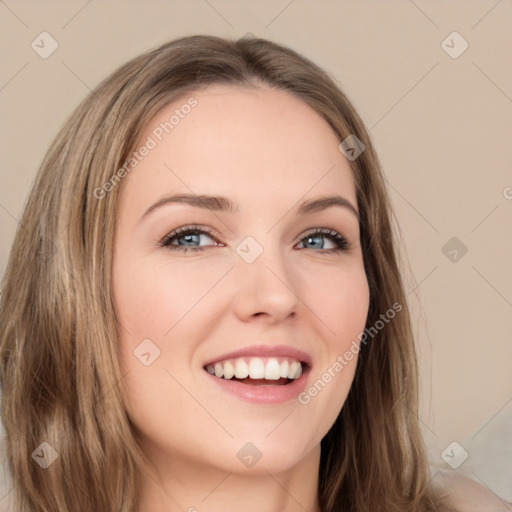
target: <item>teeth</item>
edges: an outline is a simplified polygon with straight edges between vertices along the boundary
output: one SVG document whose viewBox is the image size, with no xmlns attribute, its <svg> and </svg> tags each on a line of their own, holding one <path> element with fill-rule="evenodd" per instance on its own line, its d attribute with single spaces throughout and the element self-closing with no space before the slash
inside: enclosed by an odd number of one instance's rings
<svg viewBox="0 0 512 512">
<path fill-rule="evenodd" d="M 273 359 L 269 359 L 265 368 L 265 373 L 264 378 L 268 380 L 278 380 L 280 377 L 280 367 L 279 363 L 277 359 L 271 358 Z"/>
<path fill-rule="evenodd" d="M 235 372 L 235 369 L 233 365 L 228 361 L 224 364 L 223 371 L 223 375 L 225 379 L 230 379 L 234 376 Z"/>
<path fill-rule="evenodd" d="M 289 372 L 290 377 L 289 378 L 293 379 L 297 379 L 302 373 L 302 368 L 300 362 L 295 361 L 291 364 Z"/>
<path fill-rule="evenodd" d="M 280 378 L 296 379 L 300 377 L 302 373 L 302 366 L 300 362 L 294 359 L 282 358 L 264 358 L 255 357 L 251 358 L 240 358 L 218 362 L 213 365 L 209 365 L 205 368 L 209 373 L 219 378 L 230 379 L 234 377 L 238 379 L 244 379 L 248 377 L 254 379 L 277 380 Z"/>
<path fill-rule="evenodd" d="M 265 375 L 265 365 L 264 365 L 262 360 L 258 358 L 253 358 L 250 360 L 249 367 L 249 377 L 252 379 L 263 379 Z"/>
<path fill-rule="evenodd" d="M 287 360 L 285 360 L 281 363 L 280 368 L 280 377 L 286 378 L 287 376 L 288 378 L 289 368 L 289 364 Z"/>
<path fill-rule="evenodd" d="M 249 368 L 246 362 L 242 359 L 237 359 L 235 365 L 235 377 L 239 379 L 243 379 L 248 377 L 249 373 Z"/>
</svg>

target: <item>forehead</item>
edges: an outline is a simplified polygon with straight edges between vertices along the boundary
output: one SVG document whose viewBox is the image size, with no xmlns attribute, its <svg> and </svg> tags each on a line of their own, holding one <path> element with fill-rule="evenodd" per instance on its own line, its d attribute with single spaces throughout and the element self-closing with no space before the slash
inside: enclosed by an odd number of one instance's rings
<svg viewBox="0 0 512 512">
<path fill-rule="evenodd" d="M 338 149 L 340 141 L 325 120 L 306 103 L 289 92 L 265 87 L 251 88 L 229 85 L 215 85 L 183 97 L 164 107 L 147 124 L 136 148 L 151 140 L 154 146 L 131 173 L 125 185 L 139 195 L 147 193 L 162 194 L 177 189 L 185 192 L 251 196 L 260 195 L 261 200 L 274 201 L 277 197 L 296 201 L 309 193 L 330 193 L 335 189 L 356 202 L 352 173 L 348 161 Z"/>
</svg>

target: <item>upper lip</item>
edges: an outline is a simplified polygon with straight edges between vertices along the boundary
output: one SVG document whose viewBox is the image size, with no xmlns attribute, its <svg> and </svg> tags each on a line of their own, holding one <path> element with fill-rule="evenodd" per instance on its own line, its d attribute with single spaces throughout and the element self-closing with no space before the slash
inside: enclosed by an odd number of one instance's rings
<svg viewBox="0 0 512 512">
<path fill-rule="evenodd" d="M 253 345 L 248 347 L 242 348 L 219 356 L 207 362 L 205 366 L 229 359 L 233 359 L 241 357 L 285 357 L 292 358 L 305 363 L 310 367 L 312 363 L 312 357 L 307 353 L 294 347 L 285 345 Z"/>
</svg>

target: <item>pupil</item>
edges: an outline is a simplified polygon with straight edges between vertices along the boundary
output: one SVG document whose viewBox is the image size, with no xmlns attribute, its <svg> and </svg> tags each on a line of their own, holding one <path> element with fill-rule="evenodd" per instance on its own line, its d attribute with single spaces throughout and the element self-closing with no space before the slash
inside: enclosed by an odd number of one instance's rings
<svg viewBox="0 0 512 512">
<path fill-rule="evenodd" d="M 319 237 L 309 237 L 308 240 L 308 244 L 314 245 L 315 244 L 314 240 L 317 239 L 317 241 Z"/>
<path fill-rule="evenodd" d="M 188 235 L 184 235 L 185 242 L 188 243 L 192 243 L 193 241 L 192 239 L 193 237 L 197 237 L 197 235 L 189 234 Z"/>
</svg>

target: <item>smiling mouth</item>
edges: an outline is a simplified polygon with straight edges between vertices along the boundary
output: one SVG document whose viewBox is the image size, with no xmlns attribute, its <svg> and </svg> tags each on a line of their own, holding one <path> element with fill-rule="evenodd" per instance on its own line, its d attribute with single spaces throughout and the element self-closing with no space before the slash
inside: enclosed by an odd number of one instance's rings
<svg viewBox="0 0 512 512">
<path fill-rule="evenodd" d="M 241 383 L 252 386 L 281 386 L 289 384 L 300 377 L 304 371 L 308 370 L 308 364 L 293 358 L 283 357 L 240 357 L 226 360 L 206 365 L 204 368 L 207 372 L 216 377 L 224 380 L 228 380 Z"/>
</svg>

